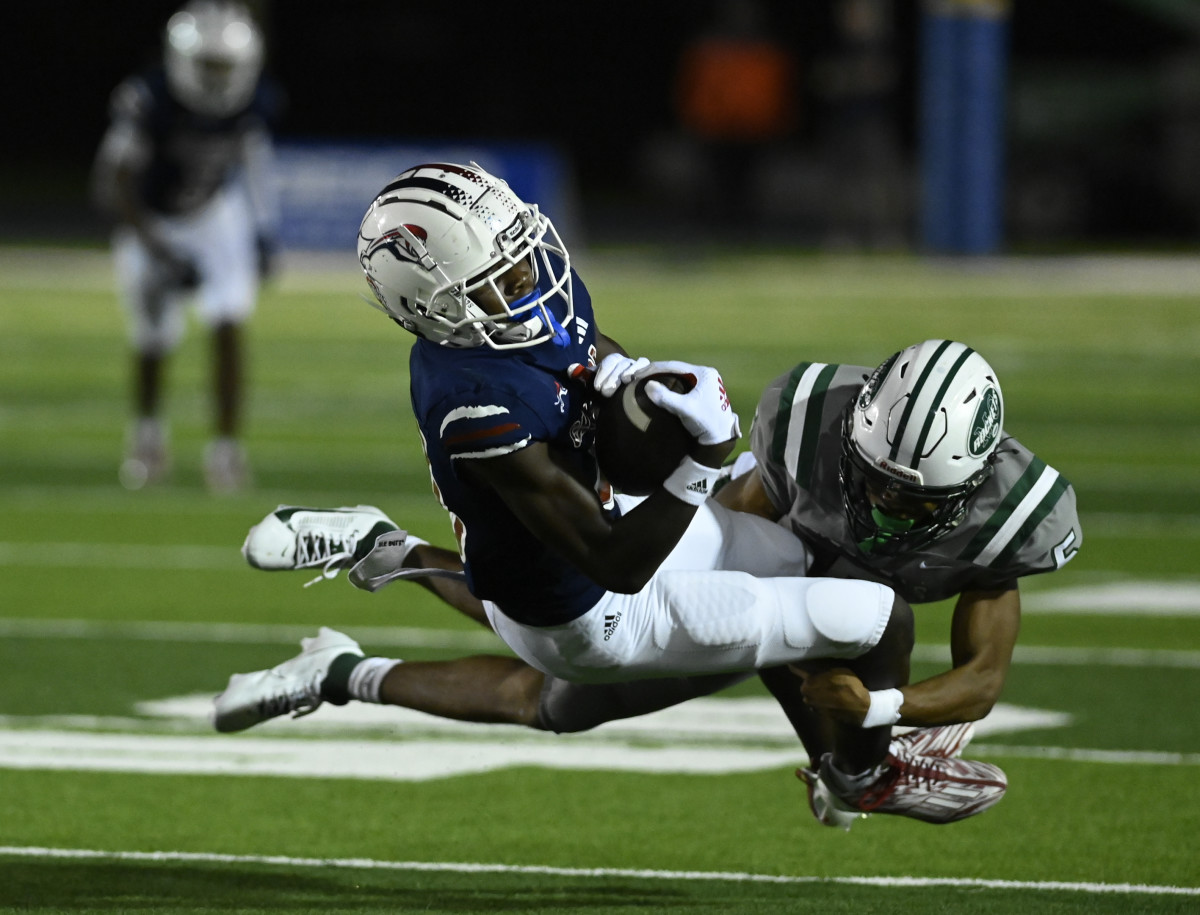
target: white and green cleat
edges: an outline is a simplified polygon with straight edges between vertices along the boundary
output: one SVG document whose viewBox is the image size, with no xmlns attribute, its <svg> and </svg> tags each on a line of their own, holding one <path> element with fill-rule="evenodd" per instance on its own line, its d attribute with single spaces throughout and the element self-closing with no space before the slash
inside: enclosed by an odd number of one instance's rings
<svg viewBox="0 0 1200 915">
<path fill-rule="evenodd" d="M 321 574 L 304 586 L 336 576 L 341 569 L 349 568 L 348 579 L 354 587 L 371 593 L 400 578 L 439 577 L 464 580 L 464 572 L 437 568 L 406 567 L 405 563 L 414 548 L 428 542 L 401 529 L 378 508 L 365 505 L 327 509 L 281 505 L 249 531 L 242 548 L 243 555 L 252 567 L 270 571 L 321 568 Z"/>
<path fill-rule="evenodd" d="M 378 508 L 365 505 L 327 509 L 282 505 L 249 530 L 242 548 L 243 556 L 253 568 L 271 571 L 321 568 L 322 573 L 315 581 L 335 577 L 340 570 L 358 562 L 371 552 L 379 535 L 399 531 L 399 527 Z"/>
<path fill-rule="evenodd" d="M 300 654 L 270 669 L 232 675 L 225 690 L 215 697 L 211 721 L 216 730 L 224 733 L 241 731 L 276 717 L 288 714 L 298 717 L 314 712 L 326 699 L 321 690 L 331 665 L 337 658 L 347 655 L 362 657 L 363 653 L 358 643 L 345 634 L 322 626 L 316 637 L 302 639 Z"/>
</svg>

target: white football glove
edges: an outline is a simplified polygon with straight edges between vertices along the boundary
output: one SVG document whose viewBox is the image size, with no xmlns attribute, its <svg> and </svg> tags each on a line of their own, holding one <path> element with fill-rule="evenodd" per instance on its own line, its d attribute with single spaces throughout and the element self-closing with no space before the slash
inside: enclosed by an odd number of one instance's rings
<svg viewBox="0 0 1200 915">
<path fill-rule="evenodd" d="M 620 353 L 611 353 L 602 360 L 595 373 L 592 386 L 602 397 L 611 397 L 619 387 L 633 379 L 639 370 L 650 364 L 648 358 L 640 357 L 636 359 Z"/>
<path fill-rule="evenodd" d="M 649 381 L 645 387 L 646 396 L 656 405 L 679 417 L 685 428 L 702 445 L 714 445 L 740 437 L 740 426 L 737 414 L 731 407 L 723 381 L 717 369 L 676 361 L 665 361 L 648 364 L 637 371 L 637 378 L 655 374 L 671 374 L 688 375 L 696 380 L 691 390 L 684 394 L 675 393 L 658 381 Z"/>
</svg>

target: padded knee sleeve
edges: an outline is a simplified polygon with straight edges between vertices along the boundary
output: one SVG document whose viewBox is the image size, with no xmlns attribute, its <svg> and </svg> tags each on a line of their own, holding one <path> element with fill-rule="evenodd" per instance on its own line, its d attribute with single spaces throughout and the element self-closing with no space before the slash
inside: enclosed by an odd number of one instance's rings
<svg viewBox="0 0 1200 915">
<path fill-rule="evenodd" d="M 824 579 L 813 582 L 807 594 L 808 615 L 814 627 L 821 636 L 838 645 L 848 646 L 860 646 L 863 651 L 869 650 L 879 641 L 887 625 L 894 596 L 893 590 L 885 585 L 857 580 Z"/>
</svg>

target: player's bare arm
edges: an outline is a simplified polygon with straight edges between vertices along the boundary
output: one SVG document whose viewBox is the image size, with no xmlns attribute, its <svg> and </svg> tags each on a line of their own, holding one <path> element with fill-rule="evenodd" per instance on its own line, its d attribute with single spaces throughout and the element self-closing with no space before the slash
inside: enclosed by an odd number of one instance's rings
<svg viewBox="0 0 1200 915">
<path fill-rule="evenodd" d="M 631 594 L 641 589 L 677 543 L 695 514 L 696 506 L 685 503 L 663 489 L 653 494 L 632 511 L 613 521 L 603 510 L 594 492 L 554 462 L 552 450 L 544 443 L 536 443 L 508 455 L 475 462 L 467 472 L 495 490 L 521 522 L 542 541 L 553 545 L 558 552 L 597 583 L 610 590 Z M 711 446 L 710 450 L 719 451 L 721 446 Z"/>
<path fill-rule="evenodd" d="M 783 514 L 771 501 L 762 482 L 758 467 L 732 480 L 721 489 L 714 498 L 721 504 L 730 509 L 758 515 L 772 521 L 778 520 Z"/>
<path fill-rule="evenodd" d="M 596 338 L 597 356 L 601 362 L 606 357 L 613 354 L 627 355 L 626 351 L 621 345 L 611 338 L 602 333 L 597 331 Z"/>
<path fill-rule="evenodd" d="M 426 589 L 451 607 L 483 626 L 490 628 L 482 602 L 471 593 L 464 580 L 444 577 L 421 576 L 410 580 Z M 456 551 L 423 543 L 414 547 L 403 562 L 405 568 L 441 569 L 454 572 L 462 572 L 464 567 L 460 556 Z"/>
<path fill-rule="evenodd" d="M 994 591 L 964 591 L 956 603 L 951 628 L 952 669 L 905 688 L 905 701 L 901 709 L 901 724 L 929 725 L 980 720 L 988 714 L 999 699 L 1008 674 L 1020 624 L 1019 590 L 1015 586 L 1010 589 Z"/>
<path fill-rule="evenodd" d="M 1006 680 L 1019 629 L 1020 615 L 1019 591 L 1014 587 L 1006 590 L 962 592 L 958 600 L 952 621 L 951 642 L 953 669 L 904 687 L 899 724 L 919 727 L 980 720 L 990 712 L 999 698 Z M 868 691 L 852 672 L 843 667 L 804 676 L 803 695 L 807 703 L 839 720 L 862 721 L 869 704 Z"/>
</svg>

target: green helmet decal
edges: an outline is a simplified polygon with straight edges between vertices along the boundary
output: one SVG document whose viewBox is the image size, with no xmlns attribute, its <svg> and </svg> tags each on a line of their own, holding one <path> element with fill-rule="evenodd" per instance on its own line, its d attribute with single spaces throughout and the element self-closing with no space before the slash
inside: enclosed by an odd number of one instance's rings
<svg viewBox="0 0 1200 915">
<path fill-rule="evenodd" d="M 894 354 L 874 370 L 861 389 L 858 399 L 858 407 L 865 410 L 875 398 L 884 380 L 887 376 L 896 360 L 902 354 L 898 352 Z"/>
<path fill-rule="evenodd" d="M 999 394 L 995 387 L 986 387 L 976 409 L 968 437 L 968 446 L 971 456 L 979 457 L 988 453 L 999 437 L 1001 425 L 1001 411 Z"/>
</svg>

